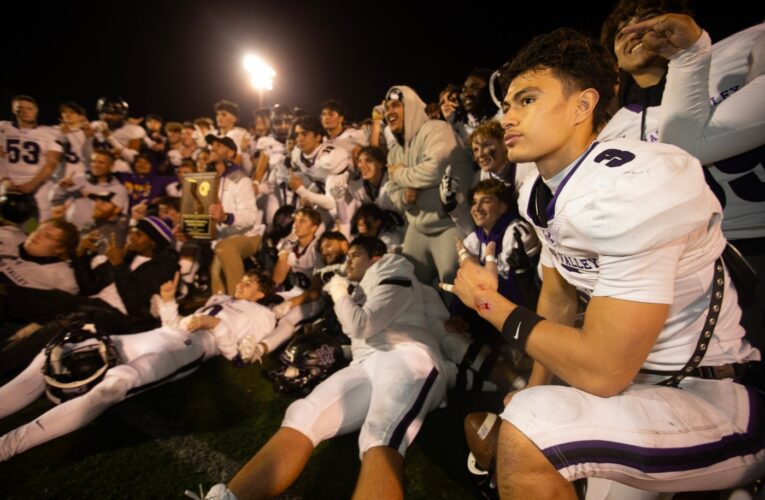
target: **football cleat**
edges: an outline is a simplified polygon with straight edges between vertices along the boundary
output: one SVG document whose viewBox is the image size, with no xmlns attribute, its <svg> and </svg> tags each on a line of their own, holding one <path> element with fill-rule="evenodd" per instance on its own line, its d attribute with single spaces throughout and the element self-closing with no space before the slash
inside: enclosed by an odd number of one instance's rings
<svg viewBox="0 0 765 500">
<path fill-rule="evenodd" d="M 208 491 L 206 495 L 203 493 L 201 485 L 199 485 L 199 494 L 198 494 L 189 490 L 184 491 L 184 495 L 195 500 L 238 500 L 236 496 L 229 490 L 225 484 L 220 483 L 215 485 Z"/>
</svg>

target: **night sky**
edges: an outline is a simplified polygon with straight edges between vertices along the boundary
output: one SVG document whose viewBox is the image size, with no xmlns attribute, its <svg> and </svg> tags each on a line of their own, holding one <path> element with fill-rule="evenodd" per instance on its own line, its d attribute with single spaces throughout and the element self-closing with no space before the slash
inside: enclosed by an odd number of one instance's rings
<svg viewBox="0 0 765 500">
<path fill-rule="evenodd" d="M 213 115 L 213 102 L 226 97 L 241 104 L 247 120 L 257 104 L 257 93 L 248 86 L 241 60 L 248 49 L 262 55 L 276 70 L 275 90 L 266 93 L 266 104 L 301 105 L 316 113 L 321 102 L 331 96 L 344 101 L 351 119 L 364 119 L 392 84 L 410 84 L 427 101 L 434 101 L 447 82 L 461 83 L 466 73 L 478 65 L 495 69 L 508 59 L 529 37 L 564 25 L 596 34 L 613 1 L 573 2 L 557 10 L 544 1 L 467 1 L 446 9 L 445 3 L 251 1 L 226 2 L 190 1 L 121 1 L 103 2 L 63 1 L 53 4 L 25 1 L 3 5 L 2 50 L 3 71 L 0 75 L 0 119 L 10 118 L 10 98 L 18 92 L 34 96 L 41 104 L 41 122 L 50 124 L 58 120 L 57 104 L 71 99 L 85 106 L 91 118 L 95 118 L 95 102 L 100 95 L 120 95 L 129 102 L 132 117 L 155 111 L 167 119 L 184 120 Z M 709 31 L 714 41 L 765 19 L 765 2 L 696 2 L 690 2 L 700 25 Z"/>
</svg>

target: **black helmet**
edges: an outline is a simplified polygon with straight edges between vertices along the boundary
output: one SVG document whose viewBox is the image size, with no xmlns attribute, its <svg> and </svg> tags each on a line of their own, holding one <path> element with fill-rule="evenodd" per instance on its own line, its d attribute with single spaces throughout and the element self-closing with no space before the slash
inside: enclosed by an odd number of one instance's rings
<svg viewBox="0 0 765 500">
<path fill-rule="evenodd" d="M 129 107 L 127 102 L 120 97 L 101 97 L 97 102 L 97 110 L 99 114 L 105 113 L 106 114 L 110 114 L 119 115 L 125 117 L 128 115 Z"/>
<path fill-rule="evenodd" d="M 119 356 L 110 338 L 97 332 L 93 324 L 75 322 L 63 327 L 59 333 L 49 341 L 45 348 L 46 361 L 42 370 L 46 384 L 46 395 L 53 402 L 58 404 L 86 393 L 103 379 L 108 369 L 120 363 Z"/>
<path fill-rule="evenodd" d="M 345 359 L 340 341 L 332 336 L 320 333 L 308 333 L 296 336 L 287 346 L 279 357 L 282 366 L 268 373 L 274 382 L 274 388 L 277 392 L 290 393 L 301 392 L 306 395 L 319 383 L 346 364 Z"/>
<path fill-rule="evenodd" d="M 7 221 L 17 224 L 21 224 L 30 218 L 36 216 L 38 212 L 36 202 L 33 195 L 14 191 L 6 191 L 0 198 L 0 216 Z"/>
</svg>

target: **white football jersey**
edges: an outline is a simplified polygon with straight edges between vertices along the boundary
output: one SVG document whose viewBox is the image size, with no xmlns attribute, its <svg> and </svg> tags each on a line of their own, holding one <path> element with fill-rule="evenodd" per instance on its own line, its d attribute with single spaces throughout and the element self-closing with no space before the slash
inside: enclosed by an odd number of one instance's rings
<svg viewBox="0 0 765 500">
<path fill-rule="evenodd" d="M 64 165 L 64 171 L 61 176 L 70 178 L 78 174 L 83 174 L 86 170 L 86 163 L 89 159 L 85 158 L 86 150 L 86 144 L 88 140 L 83 131 L 78 129 L 73 129 L 66 133 L 62 133 L 60 126 L 53 127 L 59 135 L 59 140 L 63 149 L 62 162 Z"/>
<path fill-rule="evenodd" d="M 318 251 L 318 239 L 319 235 L 317 231 L 315 238 L 304 248 L 300 248 L 299 245 L 294 247 L 290 252 L 288 258 L 288 262 L 291 272 L 297 276 L 299 282 L 298 287 L 303 290 L 307 290 L 310 286 L 312 277 L 317 266 L 321 260 Z"/>
<path fill-rule="evenodd" d="M 350 300 L 341 300 L 334 305 L 334 309 L 343 330 L 351 339 L 353 358 L 352 364 L 358 364 L 377 351 L 389 351 L 396 345 L 419 344 L 427 347 L 436 364 L 440 361 L 439 338 L 430 332 L 425 306 L 422 297 L 421 284 L 414 275 L 413 266 L 405 257 L 398 255 L 386 254 L 368 269 L 361 280 L 350 295 Z"/>
<path fill-rule="evenodd" d="M 545 183 L 540 178 L 523 186 L 519 199 L 520 212 L 532 223 L 543 246 L 541 261 L 546 267 L 554 267 L 567 282 L 586 294 L 639 302 L 671 304 L 663 331 L 643 367 L 670 371 L 682 367 L 689 359 L 705 322 L 713 273 L 713 263 L 726 245 L 720 227 L 721 206 L 706 184 L 698 160 L 673 146 L 629 140 L 616 140 L 602 143 L 596 142 L 569 167 Z M 744 360 L 757 353 L 745 342 L 741 342 L 744 333 L 739 324 L 740 315 L 735 290 L 727 285 L 720 316 L 703 365 L 716 365 Z M 545 198 L 545 184 L 550 186 L 552 193 Z"/>
<path fill-rule="evenodd" d="M 351 127 L 347 127 L 336 137 L 331 139 L 325 136 L 324 142 L 325 144 L 332 145 L 344 148 L 351 154 L 355 147 L 363 147 L 369 145 L 368 138 L 366 134 L 363 130 Z"/>
<path fill-rule="evenodd" d="M 254 145 L 253 149 L 256 151 L 261 151 L 268 155 L 269 161 L 269 167 L 272 168 L 284 162 L 286 155 L 286 146 L 271 135 L 269 135 L 258 138 Z"/>
<path fill-rule="evenodd" d="M 519 219 L 514 219 L 507 227 L 502 237 L 502 245 L 496 261 L 497 270 L 500 276 L 505 279 L 509 278 L 510 268 L 508 258 L 517 245 L 514 235 L 514 229 L 518 228 L 526 253 L 530 256 L 534 256 L 538 254 L 540 249 L 540 245 L 535 233 L 531 228 L 527 221 Z M 485 260 L 487 241 L 481 241 L 476 233 L 477 230 L 472 232 L 463 240 L 463 244 L 466 250 L 472 255 L 476 257 L 483 263 Z"/>
<path fill-rule="evenodd" d="M 367 203 L 374 203 L 384 210 L 388 210 L 400 213 L 391 200 L 386 188 L 388 179 L 387 169 L 383 175 L 380 186 L 376 188 L 370 183 L 362 179 L 358 179 L 350 181 L 344 186 L 339 186 L 335 189 L 329 189 L 328 192 L 334 197 L 336 202 L 337 216 L 338 223 L 343 233 L 347 237 L 351 237 L 350 230 L 350 224 L 353 216 L 361 205 Z"/>
<path fill-rule="evenodd" d="M 706 165 L 709 175 L 707 180 L 715 193 L 723 202 L 724 216 L 722 228 L 727 238 L 732 240 L 765 237 L 765 146 L 762 145 L 749 151 L 715 163 Z M 759 24 L 735 34 L 713 45 L 708 83 L 711 106 L 717 107 L 741 89 L 749 66 L 748 58 L 754 39 L 765 31 L 765 24 Z M 642 108 L 637 104 L 621 108 L 601 132 L 598 139 L 602 141 L 618 138 L 641 139 Z M 650 142 L 658 142 L 662 105 L 646 109 L 644 138 Z M 734 141 L 735 128 L 716 127 L 706 129 L 706 143 L 708 148 L 714 148 L 716 144 Z M 752 106 L 751 102 L 740 100 L 731 100 L 725 106 Z M 727 114 L 744 116 L 746 110 L 739 108 L 739 112 L 727 110 Z"/>
<path fill-rule="evenodd" d="M 301 150 L 297 147 L 293 149 L 291 158 L 293 167 L 297 166 L 301 171 L 313 181 L 322 185 L 326 182 L 327 178 L 331 175 L 337 175 L 346 171 L 352 164 L 350 153 L 346 149 L 328 144 L 321 144 L 314 152 L 309 155 L 304 155 Z"/>
<path fill-rule="evenodd" d="M 205 304 L 191 315 L 182 318 L 178 315 L 176 302 L 165 303 L 161 302 L 159 306 L 159 311 L 164 327 L 185 329 L 188 323 L 194 315 L 206 315 L 218 318 L 222 321 L 213 329 L 209 331 L 214 338 L 215 345 L 222 355 L 231 360 L 238 354 L 237 345 L 238 341 L 245 336 L 252 335 L 256 341 L 261 341 L 274 329 L 276 322 L 274 315 L 269 308 L 255 302 L 236 299 L 228 295 L 218 294 L 211 297 Z"/>
<path fill-rule="evenodd" d="M 33 128 L 18 128 L 15 123 L 3 120 L 0 124 L 0 146 L 4 152 L 4 158 L 0 159 L 2 177 L 10 178 L 13 183 L 22 184 L 33 179 L 46 163 L 48 152 L 63 152 L 63 148 L 57 140 L 59 135 L 54 128 L 46 126 L 37 126 Z"/>
<path fill-rule="evenodd" d="M 125 123 L 123 126 L 116 130 L 111 132 L 110 136 L 115 138 L 123 147 L 127 147 L 132 140 L 138 139 L 143 141 L 146 136 L 146 131 L 141 126 L 129 123 Z M 95 139 L 100 142 L 105 142 L 103 131 L 108 129 L 107 123 L 100 121 L 93 121 L 91 125 L 95 131 Z"/>
<path fill-rule="evenodd" d="M 68 263 L 55 258 L 36 258 L 25 254 L 21 246 L 28 236 L 15 226 L 2 226 L 0 232 L 0 281 L 26 287 L 38 289 L 57 289 L 76 294 L 79 289 L 75 279 L 74 272 Z"/>
<path fill-rule="evenodd" d="M 228 137 L 232 139 L 236 145 L 237 149 L 237 154 L 240 155 L 242 154 L 242 145 L 245 141 L 249 142 L 250 138 L 250 133 L 245 129 L 241 127 L 234 127 L 222 136 Z M 215 135 L 221 136 L 221 134 L 219 133 Z"/>
</svg>

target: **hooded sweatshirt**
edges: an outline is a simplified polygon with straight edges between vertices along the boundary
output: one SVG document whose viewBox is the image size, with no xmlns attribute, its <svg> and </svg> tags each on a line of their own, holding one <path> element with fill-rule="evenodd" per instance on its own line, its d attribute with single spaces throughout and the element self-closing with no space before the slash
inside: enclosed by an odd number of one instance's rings
<svg viewBox="0 0 765 500">
<path fill-rule="evenodd" d="M 458 147 L 454 132 L 446 121 L 429 119 L 425 111 L 425 104 L 411 87 L 398 85 L 391 88 L 386 95 L 395 89 L 403 95 L 404 111 L 404 135 L 396 137 L 397 141 L 391 145 L 388 155 L 388 165 L 403 164 L 406 168 L 398 169 L 391 177 L 387 189 L 395 206 L 405 214 L 408 222 L 422 234 L 438 234 L 454 225 L 451 219 L 440 213 L 439 185 L 447 166 L 451 166 L 452 175 L 456 178 L 465 195 L 470 187 L 473 173 L 470 159 L 462 148 Z M 404 204 L 403 195 L 406 188 L 418 189 L 417 201 L 411 205 Z"/>
</svg>

